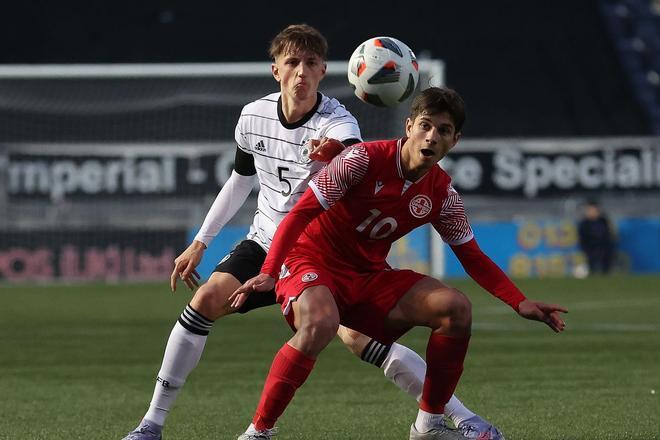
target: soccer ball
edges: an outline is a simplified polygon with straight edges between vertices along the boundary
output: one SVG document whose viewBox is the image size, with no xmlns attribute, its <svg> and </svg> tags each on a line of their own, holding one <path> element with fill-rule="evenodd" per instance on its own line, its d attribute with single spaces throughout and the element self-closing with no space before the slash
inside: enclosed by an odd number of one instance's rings
<svg viewBox="0 0 660 440">
<path fill-rule="evenodd" d="M 419 78 L 418 64 L 415 56 L 408 46 L 395 38 L 387 37 L 375 37 L 364 42 L 357 47 L 351 56 L 348 67 L 348 81 L 354 89 L 355 95 L 364 102 L 381 107 L 394 107 L 410 96 L 415 89 Z"/>
</svg>

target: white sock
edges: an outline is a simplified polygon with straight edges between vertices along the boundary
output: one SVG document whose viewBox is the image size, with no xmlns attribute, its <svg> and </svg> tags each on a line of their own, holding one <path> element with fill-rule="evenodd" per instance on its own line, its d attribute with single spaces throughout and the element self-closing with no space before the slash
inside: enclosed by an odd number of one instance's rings
<svg viewBox="0 0 660 440">
<path fill-rule="evenodd" d="M 426 365 L 425 361 L 415 352 L 407 347 L 397 343 L 393 343 L 391 348 L 381 367 L 384 371 L 384 375 L 394 383 L 399 388 L 418 401 L 421 399 L 423 384 L 425 379 Z"/>
<path fill-rule="evenodd" d="M 393 343 L 391 348 L 381 367 L 384 371 L 385 376 L 393 382 L 401 389 L 407 393 L 419 402 L 421 398 L 426 369 L 426 363 L 416 352 L 398 343 Z M 450 418 L 456 426 L 463 421 L 476 415 L 463 405 L 462 402 L 453 394 L 449 401 L 445 406 L 445 415 Z"/>
<path fill-rule="evenodd" d="M 190 373 L 197 365 L 204 348 L 207 336 L 193 333 L 182 326 L 180 322 L 176 322 L 173 328 L 168 341 L 150 405 L 144 418 L 162 427 L 169 412 L 176 399 L 179 391 Z"/>
<path fill-rule="evenodd" d="M 415 422 L 415 427 L 419 433 L 424 433 L 430 431 L 430 430 L 444 425 L 444 414 L 437 414 L 429 413 L 419 408 L 417 418 Z"/>
<path fill-rule="evenodd" d="M 252 422 L 246 430 L 245 433 L 248 434 L 254 434 L 258 433 L 254 424 Z"/>
<path fill-rule="evenodd" d="M 445 406 L 445 415 L 450 418 L 456 427 L 463 421 L 475 416 L 476 414 L 471 411 L 466 407 L 462 403 L 454 394 L 449 401 Z"/>
</svg>

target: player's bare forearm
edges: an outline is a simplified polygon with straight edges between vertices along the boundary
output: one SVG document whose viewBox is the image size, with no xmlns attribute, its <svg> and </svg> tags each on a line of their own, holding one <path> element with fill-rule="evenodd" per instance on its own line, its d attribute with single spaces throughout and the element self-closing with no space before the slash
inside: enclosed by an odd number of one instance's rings
<svg viewBox="0 0 660 440">
<path fill-rule="evenodd" d="M 565 329 L 565 323 L 559 313 L 568 313 L 568 310 L 561 306 L 556 304 L 547 304 L 526 299 L 518 305 L 518 311 L 519 315 L 527 319 L 540 321 L 546 324 L 554 331 L 558 333 Z"/>
</svg>

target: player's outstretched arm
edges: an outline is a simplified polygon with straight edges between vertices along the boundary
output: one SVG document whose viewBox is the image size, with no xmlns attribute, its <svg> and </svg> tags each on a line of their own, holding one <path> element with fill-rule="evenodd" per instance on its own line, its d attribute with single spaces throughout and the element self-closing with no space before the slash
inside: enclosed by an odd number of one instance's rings
<svg viewBox="0 0 660 440">
<path fill-rule="evenodd" d="M 171 275 L 170 284 L 172 292 L 176 291 L 177 278 L 181 278 L 191 291 L 196 287 L 199 287 L 199 282 L 200 276 L 196 269 L 202 258 L 207 245 L 199 241 L 195 240 L 174 260 L 174 268 Z"/>
<path fill-rule="evenodd" d="M 555 304 L 547 304 L 526 299 L 518 305 L 518 311 L 519 315 L 527 319 L 543 322 L 547 325 L 554 331 L 558 333 L 565 329 L 565 323 L 559 313 L 566 313 L 569 311 L 562 306 Z"/>
<path fill-rule="evenodd" d="M 452 247 L 452 249 L 467 272 L 476 282 L 490 293 L 511 306 L 521 317 L 546 323 L 553 331 L 560 332 L 564 330 L 565 324 L 558 313 L 567 313 L 567 309 L 555 304 L 547 304 L 527 299 L 524 295 L 495 263 L 483 253 L 474 238 L 465 243 Z"/>
</svg>

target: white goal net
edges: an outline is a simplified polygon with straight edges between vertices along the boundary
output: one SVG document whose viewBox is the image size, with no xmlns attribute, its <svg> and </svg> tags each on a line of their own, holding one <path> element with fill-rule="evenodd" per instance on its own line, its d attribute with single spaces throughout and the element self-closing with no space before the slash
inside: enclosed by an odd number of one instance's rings
<svg viewBox="0 0 660 440">
<path fill-rule="evenodd" d="M 170 270 L 172 257 L 187 243 L 190 231 L 199 225 L 209 205 L 230 173 L 235 149 L 234 128 L 242 105 L 278 89 L 270 73 L 270 63 L 113 65 L 20 65 L 0 67 L 0 213 L 0 281 L 67 279 L 65 280 L 156 279 Z M 331 61 L 320 89 L 324 94 L 339 99 L 358 119 L 365 139 L 401 137 L 409 101 L 393 109 L 375 108 L 356 99 L 346 79 L 346 62 Z M 420 86 L 444 83 L 443 63 L 437 60 L 420 59 Z M 249 202 L 236 219 L 237 224 L 250 223 L 254 206 Z"/>
</svg>

